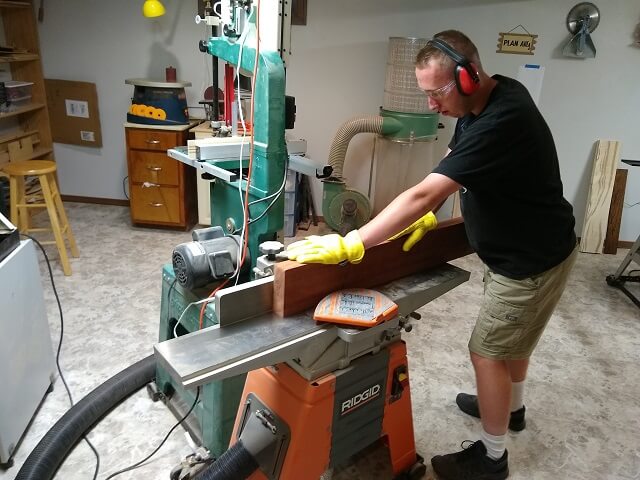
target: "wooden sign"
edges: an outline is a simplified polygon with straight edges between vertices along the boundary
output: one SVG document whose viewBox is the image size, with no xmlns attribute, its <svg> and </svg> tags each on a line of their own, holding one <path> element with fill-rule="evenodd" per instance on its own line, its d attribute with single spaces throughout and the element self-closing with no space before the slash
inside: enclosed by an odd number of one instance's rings
<svg viewBox="0 0 640 480">
<path fill-rule="evenodd" d="M 499 53 L 518 54 L 525 55 L 534 55 L 533 51 L 535 50 L 536 39 L 538 35 L 515 33 L 500 33 L 496 52 Z"/>
</svg>

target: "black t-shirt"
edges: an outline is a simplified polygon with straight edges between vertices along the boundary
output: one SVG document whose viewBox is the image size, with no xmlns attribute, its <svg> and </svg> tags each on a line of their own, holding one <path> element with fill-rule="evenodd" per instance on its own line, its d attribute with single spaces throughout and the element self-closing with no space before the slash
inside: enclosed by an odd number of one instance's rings
<svg viewBox="0 0 640 480">
<path fill-rule="evenodd" d="M 461 209 L 470 243 L 482 260 L 493 270 L 510 278 L 523 279 L 543 272 L 557 265 L 568 256 L 576 245 L 572 207 L 564 197 L 556 150 L 551 132 L 525 87 L 514 79 L 495 74 L 497 82 L 483 111 L 477 116 L 470 114 L 458 120 L 454 135 L 449 145 L 451 151 L 433 171 L 446 176 L 463 186 L 460 191 Z"/>
</svg>

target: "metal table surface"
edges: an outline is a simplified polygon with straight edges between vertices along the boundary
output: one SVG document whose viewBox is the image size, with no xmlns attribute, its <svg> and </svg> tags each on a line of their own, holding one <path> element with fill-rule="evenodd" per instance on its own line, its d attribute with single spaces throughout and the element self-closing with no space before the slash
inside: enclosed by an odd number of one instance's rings
<svg viewBox="0 0 640 480">
<path fill-rule="evenodd" d="M 157 360 L 183 386 L 193 388 L 200 385 L 292 359 L 309 342 L 328 336 L 339 337 L 348 343 L 354 336 L 367 335 L 367 330 L 341 327 L 331 324 L 318 324 L 313 318 L 313 309 L 300 314 L 283 318 L 271 313 L 262 313 L 223 327 L 218 325 L 157 344 L 154 348 Z M 405 316 L 469 279 L 469 272 L 448 264 L 444 265 L 394 281 L 375 289 L 387 296 L 399 306 L 399 316 Z M 263 280 L 258 284 L 263 296 L 264 290 L 273 285 Z M 396 328 L 398 321 L 397 317 L 394 324 L 386 321 L 381 328 Z M 224 317 L 224 311 L 216 312 L 219 318 Z M 247 298 L 245 289 L 242 298 Z M 243 285 L 251 287 L 251 282 Z M 226 301 L 227 306 L 233 302 Z"/>
</svg>

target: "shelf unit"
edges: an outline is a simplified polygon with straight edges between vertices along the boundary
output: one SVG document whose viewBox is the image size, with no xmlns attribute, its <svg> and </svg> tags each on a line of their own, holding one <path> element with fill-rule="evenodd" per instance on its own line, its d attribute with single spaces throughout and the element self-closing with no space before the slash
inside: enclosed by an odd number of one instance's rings
<svg viewBox="0 0 640 480">
<path fill-rule="evenodd" d="M 44 158 L 53 160 L 53 144 L 46 101 L 43 73 L 40 55 L 39 42 L 34 6 L 31 0 L 0 0 L 0 13 L 4 29 L 4 37 L 0 42 L 4 45 L 12 47 L 19 51 L 8 54 L 0 54 L 0 64 L 9 63 L 12 80 L 33 82 L 31 103 L 6 112 L 0 112 L 0 163 L 0 168 L 10 160 L 9 152 L 19 146 L 20 155 L 18 160 Z M 10 149 L 10 143 L 15 148 Z"/>
</svg>

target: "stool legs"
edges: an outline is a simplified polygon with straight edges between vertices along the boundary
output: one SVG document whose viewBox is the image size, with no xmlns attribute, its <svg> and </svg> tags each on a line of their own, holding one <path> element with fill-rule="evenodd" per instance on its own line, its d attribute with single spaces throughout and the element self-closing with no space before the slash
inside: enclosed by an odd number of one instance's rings
<svg viewBox="0 0 640 480">
<path fill-rule="evenodd" d="M 70 246 L 71 255 L 76 258 L 79 257 L 79 253 L 76 242 L 65 211 L 57 186 L 54 174 L 47 174 L 49 184 L 54 202 L 61 220 L 63 232 L 65 234 Z"/>
<path fill-rule="evenodd" d="M 46 208 L 48 212 L 55 240 L 59 253 L 64 273 L 67 276 L 71 275 L 71 269 L 62 232 L 62 228 L 60 224 L 49 181 L 48 175 L 39 175 L 39 177 L 45 202 Z"/>
<path fill-rule="evenodd" d="M 26 205 L 24 177 L 18 176 L 10 176 L 10 213 L 11 221 L 18 229 L 20 231 L 26 232 L 29 228 L 29 214 L 27 208 L 23 205 Z"/>
</svg>

